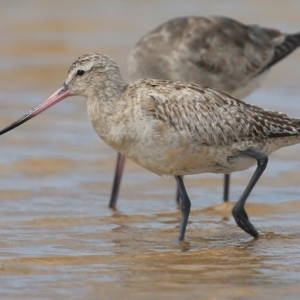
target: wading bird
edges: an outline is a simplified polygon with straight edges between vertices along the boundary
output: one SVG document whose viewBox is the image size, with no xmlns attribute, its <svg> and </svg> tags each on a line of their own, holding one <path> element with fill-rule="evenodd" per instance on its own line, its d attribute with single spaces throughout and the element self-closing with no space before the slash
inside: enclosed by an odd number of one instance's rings
<svg viewBox="0 0 300 300">
<path fill-rule="evenodd" d="M 267 165 L 269 155 L 279 148 L 300 143 L 300 120 L 292 118 L 283 113 L 252 106 L 214 89 L 184 82 L 149 79 L 141 79 L 126 85 L 114 60 L 104 54 L 90 53 L 81 56 L 72 63 L 63 86 L 47 99 L 15 122 L 0 131 L 1 135 L 24 123 L 69 96 L 82 96 L 86 98 L 88 115 L 96 132 L 107 144 L 120 153 L 146 169 L 159 175 L 171 175 L 175 177 L 180 194 L 182 215 L 178 239 L 183 241 L 189 216 L 191 203 L 182 179 L 184 175 L 210 172 L 227 174 L 247 169 L 257 163 L 257 167 L 248 185 L 232 210 L 233 215 L 238 226 L 254 237 L 258 237 L 258 232 L 251 223 L 244 208 L 245 202 Z"/>
<path fill-rule="evenodd" d="M 149 33 L 142 37 L 130 54 L 129 59 L 129 74 L 131 81 L 143 78 L 151 78 L 176 81 L 182 81 L 211 87 L 225 92 L 240 99 L 247 96 L 259 87 L 271 67 L 295 50 L 300 44 L 300 33 L 291 35 L 282 33 L 278 30 L 260 27 L 256 25 L 247 26 L 230 18 L 214 17 L 185 17 L 173 19 L 163 24 Z M 125 160 L 124 156 L 118 154 L 115 176 L 109 206 L 115 209 L 118 196 Z M 229 187 L 230 175 L 225 173 L 223 199 L 226 203 L 229 199 Z M 179 203 L 179 193 L 177 189 L 176 203 Z"/>
</svg>

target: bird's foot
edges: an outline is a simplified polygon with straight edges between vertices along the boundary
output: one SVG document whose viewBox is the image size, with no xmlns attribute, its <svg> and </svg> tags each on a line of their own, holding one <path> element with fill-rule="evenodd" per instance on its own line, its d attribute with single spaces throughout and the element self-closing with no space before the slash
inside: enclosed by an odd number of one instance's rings
<svg viewBox="0 0 300 300">
<path fill-rule="evenodd" d="M 244 208 L 240 209 L 236 209 L 235 206 L 232 211 L 233 216 L 238 226 L 246 232 L 255 238 L 257 238 L 259 237 L 259 233 L 251 223 L 249 220 L 248 216 Z"/>
</svg>

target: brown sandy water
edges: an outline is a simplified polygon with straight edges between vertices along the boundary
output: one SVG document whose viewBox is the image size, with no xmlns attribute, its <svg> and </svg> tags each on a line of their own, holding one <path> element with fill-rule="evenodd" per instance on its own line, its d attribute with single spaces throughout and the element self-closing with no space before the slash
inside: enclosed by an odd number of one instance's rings
<svg viewBox="0 0 300 300">
<path fill-rule="evenodd" d="M 86 116 L 85 100 L 73 98 L 60 104 L 1 138 L 0 173 L 0 299 L 61 299 L 65 298 L 110 299 L 298 299 L 300 291 L 300 177 L 299 146 L 283 149 L 274 154 L 265 173 L 249 198 L 247 209 L 253 223 L 261 233 L 261 239 L 254 240 L 235 225 L 230 213 L 231 205 L 221 205 L 222 176 L 208 175 L 189 177 L 186 181 L 192 204 L 192 209 L 185 242 L 180 244 L 176 241 L 180 217 L 173 200 L 175 184 L 173 178 L 160 178 L 131 163 L 127 164 L 117 212 L 112 212 L 107 208 L 115 162 L 115 153 L 96 136 Z M 6 126 L 43 100 L 59 87 L 65 78 L 68 66 L 76 56 L 89 51 L 101 51 L 115 57 L 127 78 L 126 61 L 129 50 L 142 35 L 164 21 L 176 16 L 196 14 L 203 15 L 227 15 L 248 23 L 256 23 L 292 32 L 300 31 L 300 1 L 170 1 L 37 1 L 0 1 L 0 128 Z M 285 111 L 300 118 L 299 86 L 300 70 L 300 50 L 273 69 L 263 88 L 250 97 L 247 101 L 266 107 Z M 234 202 L 242 192 L 254 169 L 232 176 L 231 198 Z"/>
</svg>

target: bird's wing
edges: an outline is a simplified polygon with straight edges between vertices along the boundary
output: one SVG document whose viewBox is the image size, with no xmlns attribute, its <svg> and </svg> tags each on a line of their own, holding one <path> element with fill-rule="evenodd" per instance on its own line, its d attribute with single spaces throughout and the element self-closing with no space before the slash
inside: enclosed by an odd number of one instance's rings
<svg viewBox="0 0 300 300">
<path fill-rule="evenodd" d="M 129 86 L 131 96 L 137 99 L 136 101 L 140 104 L 145 116 L 155 119 L 179 132 L 183 131 L 188 132 L 196 139 L 200 139 L 204 142 L 211 145 L 216 144 L 226 144 L 241 141 L 245 139 L 263 139 L 299 135 L 300 127 L 300 121 L 296 119 L 291 118 L 286 114 L 279 112 L 265 109 L 247 104 L 230 96 L 227 94 L 213 89 L 185 83 L 149 79 L 147 80 L 140 80 L 135 82 Z"/>
</svg>

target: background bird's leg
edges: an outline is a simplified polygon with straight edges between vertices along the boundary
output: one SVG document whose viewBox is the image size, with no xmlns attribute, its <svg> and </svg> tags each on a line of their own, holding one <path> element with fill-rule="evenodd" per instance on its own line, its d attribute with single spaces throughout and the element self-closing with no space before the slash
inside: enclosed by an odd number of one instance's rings
<svg viewBox="0 0 300 300">
<path fill-rule="evenodd" d="M 253 225 L 252 225 L 244 208 L 244 205 L 250 193 L 264 171 L 266 167 L 268 162 L 268 158 L 265 154 L 252 150 L 241 151 L 241 154 L 257 159 L 257 167 L 251 179 L 243 193 L 240 198 L 232 209 L 232 213 L 238 226 L 246 232 L 254 237 L 258 237 L 259 235 L 257 231 Z"/>
<path fill-rule="evenodd" d="M 109 204 L 109 208 L 115 209 L 119 193 L 121 182 L 122 177 L 125 163 L 126 159 L 125 156 L 124 156 L 119 153 L 118 153 L 116 166 L 115 171 L 115 175 L 112 190 Z"/>
<path fill-rule="evenodd" d="M 224 187 L 223 200 L 224 202 L 228 202 L 229 201 L 229 197 L 230 181 L 230 174 L 225 174 L 224 177 Z"/>
</svg>

